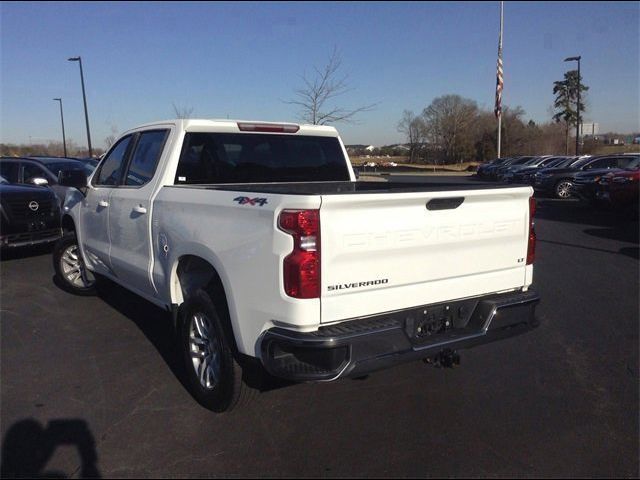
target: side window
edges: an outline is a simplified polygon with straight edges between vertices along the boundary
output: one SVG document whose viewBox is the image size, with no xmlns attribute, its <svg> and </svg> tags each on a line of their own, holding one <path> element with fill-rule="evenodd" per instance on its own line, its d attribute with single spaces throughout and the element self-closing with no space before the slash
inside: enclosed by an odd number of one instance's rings
<svg viewBox="0 0 640 480">
<path fill-rule="evenodd" d="M 637 157 L 635 157 L 630 155 L 628 156 L 622 157 L 618 157 L 613 167 L 616 168 L 629 168 L 630 165 L 635 161 L 637 161 Z"/>
<path fill-rule="evenodd" d="M 10 183 L 18 183 L 19 177 L 19 163 L 12 161 L 8 161 L 6 162 L 0 162 L 0 175 L 6 179 Z"/>
<path fill-rule="evenodd" d="M 49 180 L 48 176 L 42 168 L 36 165 L 29 163 L 23 163 L 23 183 L 29 183 L 30 180 L 34 178 L 43 178 Z"/>
<path fill-rule="evenodd" d="M 94 185 L 107 186 L 116 186 L 120 180 L 126 153 L 132 136 L 127 136 L 118 142 L 114 148 L 109 152 L 107 157 L 103 161 L 97 176 L 94 177 Z"/>
<path fill-rule="evenodd" d="M 608 168 L 611 164 L 613 160 L 614 159 L 608 158 L 604 158 L 595 161 L 586 166 L 585 170 L 597 169 Z"/>
<path fill-rule="evenodd" d="M 160 130 L 156 131 L 142 132 L 135 147 L 126 177 L 125 184 L 131 186 L 141 186 L 147 183 L 154 175 L 158 161 L 160 157 L 168 131 L 166 130 Z"/>
</svg>

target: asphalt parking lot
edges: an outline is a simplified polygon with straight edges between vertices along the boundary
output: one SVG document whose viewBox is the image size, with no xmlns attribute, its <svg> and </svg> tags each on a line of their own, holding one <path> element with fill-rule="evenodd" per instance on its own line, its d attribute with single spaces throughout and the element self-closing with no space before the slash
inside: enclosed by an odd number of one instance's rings
<svg viewBox="0 0 640 480">
<path fill-rule="evenodd" d="M 74 297 L 54 285 L 50 249 L 22 250 L 5 255 L 1 264 L 1 398 L 2 474 L 22 473 L 30 476 L 181 477 L 243 476 L 502 477 L 638 477 L 638 403 L 639 381 L 638 349 L 639 261 L 638 222 L 606 212 L 592 212 L 574 201 L 539 200 L 536 226 L 538 242 L 533 286 L 543 298 L 537 310 L 543 325 L 529 334 L 462 352 L 462 364 L 454 369 L 437 369 L 419 362 L 403 365 L 356 380 L 344 380 L 327 384 L 302 384 L 262 391 L 251 408 L 219 416 L 201 408 L 187 393 L 167 314 L 115 285 L 106 285 L 99 297 Z"/>
</svg>

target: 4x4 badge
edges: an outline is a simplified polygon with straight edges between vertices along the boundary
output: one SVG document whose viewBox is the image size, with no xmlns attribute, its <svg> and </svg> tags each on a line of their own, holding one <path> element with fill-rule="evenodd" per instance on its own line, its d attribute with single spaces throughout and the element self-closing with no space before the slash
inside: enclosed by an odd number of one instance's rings
<svg viewBox="0 0 640 480">
<path fill-rule="evenodd" d="M 241 205 L 248 205 L 255 206 L 257 203 L 259 206 L 263 206 L 268 203 L 266 198 L 257 198 L 241 197 L 237 197 L 233 200 L 237 202 Z"/>
</svg>

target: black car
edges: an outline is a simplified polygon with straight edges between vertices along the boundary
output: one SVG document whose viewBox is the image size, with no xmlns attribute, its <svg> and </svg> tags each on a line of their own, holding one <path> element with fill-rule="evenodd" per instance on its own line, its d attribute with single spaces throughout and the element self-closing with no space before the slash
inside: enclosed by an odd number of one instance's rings
<svg viewBox="0 0 640 480">
<path fill-rule="evenodd" d="M 0 248 L 27 246 L 55 241 L 61 237 L 62 233 L 60 221 L 61 217 L 57 199 L 52 190 L 36 186 L 22 185 L 13 185 L 7 182 L 5 178 L 0 177 L 0 214 L 1 218 L 0 231 Z"/>
<path fill-rule="evenodd" d="M 609 155 L 605 156 L 594 156 L 581 159 L 564 168 L 545 168 L 535 174 L 533 186 L 537 194 L 550 195 L 559 198 L 568 198 L 572 195 L 572 191 L 577 175 L 581 172 L 591 171 L 593 173 L 608 173 L 612 169 L 621 168 L 625 168 L 634 160 L 634 156 L 630 155 Z"/>
<path fill-rule="evenodd" d="M 530 156 L 519 156 L 511 159 L 495 169 L 491 173 L 491 178 L 494 179 L 501 180 L 503 175 L 512 167 L 525 164 L 530 161 L 536 157 Z"/>
<path fill-rule="evenodd" d="M 491 171 L 501 165 L 505 162 L 511 159 L 510 157 L 506 157 L 502 158 L 499 158 L 489 162 L 483 164 L 479 166 L 477 170 L 476 175 L 481 178 L 488 178 Z"/>
<path fill-rule="evenodd" d="M 64 157 L 22 157 L 18 158 L 10 157 L 2 157 L 0 160 L 0 175 L 6 179 L 10 184 L 26 184 L 42 186 L 49 186 L 54 192 L 58 198 L 59 206 L 63 203 L 69 187 L 65 187 L 58 184 L 58 176 L 60 171 L 65 170 L 83 170 L 87 176 L 93 171 L 92 167 L 78 160 Z"/>
<path fill-rule="evenodd" d="M 503 176 L 503 180 L 510 183 L 516 183 L 533 184 L 533 177 L 536 172 L 544 168 L 551 168 L 567 164 L 569 159 L 575 157 L 559 157 L 551 156 L 549 157 L 540 157 L 539 161 L 532 165 L 527 165 L 509 172 Z"/>
<path fill-rule="evenodd" d="M 582 172 L 575 175 L 573 183 L 570 194 L 591 205 L 594 205 L 598 202 L 596 196 L 598 184 L 602 177 L 612 172 L 631 170 L 637 170 L 640 164 L 640 155 L 634 156 L 630 155 L 626 155 L 622 158 L 630 157 L 630 160 L 626 166 L 619 168 L 614 168 L 603 171 L 598 169 Z M 623 165 L 628 162 L 622 161 L 618 165 Z"/>
</svg>

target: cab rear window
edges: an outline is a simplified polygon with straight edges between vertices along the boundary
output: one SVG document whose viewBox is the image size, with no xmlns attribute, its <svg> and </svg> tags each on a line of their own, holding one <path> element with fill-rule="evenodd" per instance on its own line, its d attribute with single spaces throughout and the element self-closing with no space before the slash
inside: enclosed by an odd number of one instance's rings
<svg viewBox="0 0 640 480">
<path fill-rule="evenodd" d="M 341 146 L 337 138 L 294 135 L 201 133 L 186 133 L 175 179 L 175 184 L 215 184 L 312 181 L 350 181 L 349 173 Z"/>
</svg>

